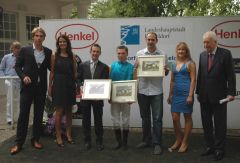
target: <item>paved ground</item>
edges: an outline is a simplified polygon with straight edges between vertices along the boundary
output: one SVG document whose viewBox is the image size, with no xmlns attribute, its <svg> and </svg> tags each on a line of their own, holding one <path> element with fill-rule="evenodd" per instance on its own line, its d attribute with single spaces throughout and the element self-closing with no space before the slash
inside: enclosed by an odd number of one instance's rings
<svg viewBox="0 0 240 163">
<path fill-rule="evenodd" d="M 114 136 L 112 130 L 108 129 L 105 129 L 104 137 L 104 141 L 105 149 L 100 152 L 96 150 L 94 141 L 93 141 L 91 150 L 87 151 L 83 150 L 83 144 L 82 127 L 75 127 L 73 130 L 73 136 L 76 142 L 75 146 L 67 144 L 64 148 L 59 148 L 55 143 L 53 138 L 49 137 L 44 137 L 40 140 L 44 145 L 44 149 L 40 150 L 33 149 L 30 144 L 30 137 L 28 137 L 23 149 L 18 155 L 12 156 L 9 153 L 9 147 L 13 144 L 14 138 L 11 138 L 4 142 L 0 147 L 0 163 L 16 163 L 14 162 L 22 163 L 57 163 L 62 162 L 73 163 L 77 162 L 90 163 L 155 163 L 159 162 L 166 163 L 194 163 L 213 162 L 211 157 L 200 157 L 200 155 L 204 150 L 204 144 L 202 135 L 198 134 L 192 134 L 188 151 L 186 153 L 168 152 L 167 147 L 172 143 L 174 139 L 174 135 L 171 133 L 164 133 L 163 138 L 163 147 L 164 151 L 162 155 L 158 156 L 151 155 L 152 150 L 151 148 L 143 149 L 137 149 L 136 146 L 141 140 L 141 133 L 137 130 L 131 130 L 129 137 L 129 147 L 128 151 L 119 150 L 115 151 L 111 149 L 112 146 L 115 142 Z M 240 162 L 240 147 L 239 149 L 240 141 L 240 137 L 236 137 L 228 136 L 226 151 L 226 157 L 220 162 L 227 163 L 236 163 Z"/>
<path fill-rule="evenodd" d="M 12 126 L 7 124 L 6 119 L 6 96 L 4 95 L 0 95 L 0 144 L 6 140 L 10 138 L 16 134 L 16 124 L 18 116 L 18 111 L 16 110 L 20 109 L 18 107 L 14 107 L 14 121 L 15 121 L 12 129 Z M 32 118 L 31 119 L 30 117 L 30 123 L 29 123 L 31 126 L 32 122 Z M 30 116 L 32 117 L 32 113 L 31 111 Z"/>
<path fill-rule="evenodd" d="M 141 129 L 131 129 L 129 137 L 129 150 L 125 151 L 119 150 L 114 152 L 111 148 L 115 142 L 114 135 L 111 129 L 105 129 L 104 140 L 105 150 L 100 152 L 96 150 L 94 140 L 92 150 L 86 151 L 83 148 L 83 142 L 82 127 L 73 127 L 73 136 L 76 142 L 75 146 L 67 144 L 64 148 L 60 149 L 55 143 L 53 137 L 42 137 L 41 141 L 44 145 L 44 150 L 37 150 L 31 147 L 30 142 L 30 138 L 29 134 L 23 149 L 19 154 L 12 156 L 9 153 L 9 149 L 14 143 L 16 130 L 12 130 L 11 126 L 7 125 L 5 121 L 5 96 L 0 96 L 0 163 L 57 163 L 62 162 L 73 163 L 77 162 L 90 163 L 155 163 L 159 162 L 166 163 L 194 163 L 213 162 L 211 157 L 200 157 L 200 155 L 204 150 L 204 143 L 202 133 L 196 133 L 192 134 L 188 151 L 182 154 L 175 152 L 171 153 L 167 151 L 167 147 L 174 142 L 174 134 L 164 129 L 163 140 L 163 147 L 164 151 L 162 155 L 158 156 L 151 155 L 153 149 L 149 148 L 140 150 L 135 147 L 141 140 Z M 240 163 L 240 136 L 238 133 L 237 136 L 227 136 L 226 157 L 220 162 L 227 163 Z M 230 133 L 229 135 L 235 135 Z"/>
<path fill-rule="evenodd" d="M 14 128 L 13 130 L 11 126 L 7 124 L 6 119 L 6 96 L 2 95 L 0 95 L 0 144 L 4 141 L 11 137 L 15 135 L 16 132 Z M 17 115 L 16 114 L 15 119 L 17 119 Z"/>
</svg>

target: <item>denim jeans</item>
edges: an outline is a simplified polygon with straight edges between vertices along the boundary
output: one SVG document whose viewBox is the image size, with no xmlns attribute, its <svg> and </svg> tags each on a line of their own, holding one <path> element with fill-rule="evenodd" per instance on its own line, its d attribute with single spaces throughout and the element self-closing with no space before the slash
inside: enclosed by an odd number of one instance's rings
<svg viewBox="0 0 240 163">
<path fill-rule="evenodd" d="M 163 107 L 163 94 L 158 95 L 154 95 L 148 96 L 141 94 L 138 93 L 138 102 L 140 110 L 140 114 L 142 119 L 142 124 L 143 136 L 142 141 L 148 143 L 148 144 L 159 145 L 161 144 L 162 132 L 162 127 Z M 153 124 L 152 135 L 151 133 L 151 112 L 152 114 Z"/>
</svg>

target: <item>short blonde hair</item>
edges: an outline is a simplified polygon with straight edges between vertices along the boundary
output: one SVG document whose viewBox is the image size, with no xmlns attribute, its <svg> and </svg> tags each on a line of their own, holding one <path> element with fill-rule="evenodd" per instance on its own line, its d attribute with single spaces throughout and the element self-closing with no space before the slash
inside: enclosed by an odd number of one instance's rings
<svg viewBox="0 0 240 163">
<path fill-rule="evenodd" d="M 44 36 L 45 38 L 46 36 L 46 34 L 43 28 L 39 27 L 35 27 L 32 31 L 32 39 L 34 37 L 36 32 L 41 32 Z"/>
</svg>

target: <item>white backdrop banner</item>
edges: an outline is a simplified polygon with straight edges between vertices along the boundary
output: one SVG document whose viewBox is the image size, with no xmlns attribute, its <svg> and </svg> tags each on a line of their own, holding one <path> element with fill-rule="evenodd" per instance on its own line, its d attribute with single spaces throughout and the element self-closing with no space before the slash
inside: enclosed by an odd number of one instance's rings
<svg viewBox="0 0 240 163">
<path fill-rule="evenodd" d="M 121 44 L 128 46 L 129 52 L 128 61 L 133 63 L 136 58 L 135 55 L 137 51 L 146 47 L 145 36 L 150 31 L 157 33 L 159 41 L 157 46 L 167 54 L 170 63 L 175 61 L 175 48 L 178 42 L 183 41 L 187 43 L 190 49 L 193 60 L 195 61 L 198 68 L 198 61 L 199 55 L 203 50 L 202 35 L 207 31 L 213 30 L 219 38 L 219 46 L 229 49 L 232 53 L 234 59 L 237 82 L 237 93 L 239 96 L 240 88 L 240 75 L 239 77 L 240 69 L 240 16 L 233 17 L 181 17 L 159 18 L 130 18 L 108 19 L 93 19 L 95 20 L 80 19 L 40 20 L 40 25 L 46 32 L 46 38 L 44 45 L 54 50 L 56 49 L 56 38 L 61 34 L 66 34 L 70 38 L 74 52 L 84 61 L 90 59 L 89 51 L 90 47 L 93 43 L 97 43 L 101 45 L 102 49 L 102 54 L 99 59 L 109 65 L 117 59 L 116 51 L 116 47 Z M 240 129 L 239 120 L 240 111 L 239 107 L 239 100 L 236 100 L 228 104 L 228 129 Z M 172 120 L 169 106 L 166 101 L 169 91 L 170 75 L 166 76 L 164 79 L 164 106 L 163 127 L 172 127 Z M 141 120 L 138 106 L 136 102 L 131 108 L 131 127 L 141 127 Z M 195 97 L 193 116 L 194 128 L 202 128 L 201 121 L 199 104 Z M 107 101 L 105 101 L 103 120 L 104 126 L 112 126 L 110 111 L 110 107 Z"/>
</svg>

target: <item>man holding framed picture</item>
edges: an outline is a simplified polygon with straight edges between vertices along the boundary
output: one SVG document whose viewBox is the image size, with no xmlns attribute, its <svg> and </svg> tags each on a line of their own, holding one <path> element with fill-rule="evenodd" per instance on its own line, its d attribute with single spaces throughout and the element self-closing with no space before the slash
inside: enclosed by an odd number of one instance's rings
<svg viewBox="0 0 240 163">
<path fill-rule="evenodd" d="M 129 130 L 130 110 L 130 103 L 122 103 L 110 102 L 111 104 L 111 112 L 113 123 L 114 131 L 117 142 L 113 149 L 117 150 L 118 149 L 123 145 L 123 149 L 127 151 L 127 142 Z M 117 53 L 118 61 L 113 62 L 111 65 L 110 74 L 110 78 L 114 81 L 132 80 L 133 78 L 133 66 L 131 63 L 127 62 L 128 50 L 127 46 L 122 45 L 117 47 L 116 51 Z M 123 130 L 121 133 L 120 115 L 122 115 L 122 126 Z"/>
<path fill-rule="evenodd" d="M 162 133 L 162 128 L 163 106 L 163 76 L 155 77 L 151 77 L 138 77 L 138 102 L 140 110 L 140 114 L 142 119 L 142 127 L 143 133 L 142 142 L 136 147 L 140 148 L 144 148 L 154 146 L 153 154 L 158 155 L 162 153 L 161 145 Z M 156 45 L 158 42 L 157 34 L 153 32 L 149 32 L 146 36 L 147 47 L 137 52 L 136 56 L 148 56 L 165 55 L 165 63 L 164 67 L 165 75 L 167 75 L 169 71 L 166 67 L 168 61 L 167 56 L 164 52 L 158 49 Z M 135 69 L 140 68 L 138 58 L 135 63 Z M 153 129 L 151 133 L 151 114 L 152 112 Z"/>
<path fill-rule="evenodd" d="M 91 148 L 91 107 L 93 107 L 94 120 L 96 137 L 97 150 L 100 151 L 104 149 L 103 142 L 103 124 L 102 120 L 103 112 L 103 104 L 104 106 L 103 100 L 82 100 L 81 103 L 83 114 L 83 120 L 82 120 L 84 136 L 84 146 L 87 151 Z M 99 58 L 101 54 L 101 46 L 98 44 L 93 44 L 90 49 L 90 51 L 91 59 L 81 64 L 80 65 L 77 72 L 78 72 L 78 85 L 82 86 L 83 83 L 85 79 L 108 79 L 109 77 L 109 67 L 105 64 L 99 60 Z"/>
</svg>

